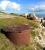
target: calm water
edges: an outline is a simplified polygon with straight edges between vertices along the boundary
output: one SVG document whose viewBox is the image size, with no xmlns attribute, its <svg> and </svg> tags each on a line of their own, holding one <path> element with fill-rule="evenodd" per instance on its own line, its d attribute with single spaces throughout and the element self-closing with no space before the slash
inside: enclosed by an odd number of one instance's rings
<svg viewBox="0 0 45 50">
<path fill-rule="evenodd" d="M 45 10 L 36 10 L 35 12 L 36 16 L 41 17 L 45 17 Z"/>
<path fill-rule="evenodd" d="M 36 16 L 41 17 L 45 17 L 45 14 L 36 14 Z"/>
</svg>

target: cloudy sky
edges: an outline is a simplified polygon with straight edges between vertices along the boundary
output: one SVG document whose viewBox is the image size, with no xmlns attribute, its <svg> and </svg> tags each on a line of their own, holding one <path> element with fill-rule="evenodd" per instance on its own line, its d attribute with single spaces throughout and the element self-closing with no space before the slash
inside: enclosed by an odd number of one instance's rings
<svg viewBox="0 0 45 50">
<path fill-rule="evenodd" d="M 4 10 L 5 11 L 10 12 L 23 13 L 32 12 L 34 10 L 40 9 L 45 10 L 45 0 L 0 0 L 0 10 Z"/>
</svg>

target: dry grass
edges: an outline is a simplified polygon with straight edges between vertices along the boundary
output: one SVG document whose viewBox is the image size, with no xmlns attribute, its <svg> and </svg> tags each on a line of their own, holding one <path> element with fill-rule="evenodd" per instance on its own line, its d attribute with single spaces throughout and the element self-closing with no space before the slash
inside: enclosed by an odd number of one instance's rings
<svg viewBox="0 0 45 50">
<path fill-rule="evenodd" d="M 32 27 L 34 27 L 34 28 L 37 27 L 38 24 L 37 24 L 38 23 L 24 18 L 24 17 L 15 17 L 15 18 L 3 18 L 3 19 L 0 19 L 0 30 L 2 27 L 4 27 L 4 26 L 10 26 L 10 25 L 21 25 L 21 24 L 25 24 L 25 25 L 31 25 Z M 29 46 L 26 46 L 26 47 L 17 47 L 13 45 L 9 40 L 9 39 L 6 38 L 6 36 L 4 34 L 0 33 L 0 50 L 34 50 L 34 46 L 32 46 L 32 44 L 29 44 Z M 4 15 L 5 17 L 8 17 L 6 15 Z M 3 16 L 3 15 L 2 15 Z M 11 16 L 10 17 L 11 17 Z M 30 33 L 30 32 L 29 33 Z M 15 47 L 16 47 L 16 48 Z"/>
</svg>

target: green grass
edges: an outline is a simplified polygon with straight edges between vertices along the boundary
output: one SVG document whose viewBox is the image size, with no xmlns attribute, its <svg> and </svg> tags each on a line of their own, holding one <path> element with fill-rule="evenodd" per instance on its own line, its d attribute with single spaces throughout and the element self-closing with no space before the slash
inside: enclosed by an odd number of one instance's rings
<svg viewBox="0 0 45 50">
<path fill-rule="evenodd" d="M 38 26 L 37 22 L 29 20 L 23 17 L 15 17 L 17 18 L 12 18 L 0 19 L 0 28 L 5 26 L 14 25 L 18 25 L 25 24 L 30 25 L 35 28 L 39 27 Z M 27 47 L 20 47 L 22 48 L 19 47 L 16 49 L 14 45 L 8 40 L 10 39 L 7 39 L 5 35 L 1 33 L 0 34 L 0 47 L 1 45 L 0 50 L 34 50 L 33 49 L 31 45 Z M 33 32 L 32 36 L 35 36 L 35 33 Z"/>
<path fill-rule="evenodd" d="M 15 48 L 13 44 L 8 40 L 10 39 L 7 39 L 5 35 L 1 33 L 0 34 L 0 50 L 15 50 Z"/>
<path fill-rule="evenodd" d="M 26 19 L 27 18 L 21 17 L 14 17 L 16 18 L 12 18 L 0 19 L 0 26 L 4 26 L 13 25 L 17 25 L 26 24 L 30 25 L 35 28 L 39 27 L 38 26 L 38 23 L 34 21 Z"/>
<path fill-rule="evenodd" d="M 28 20 L 22 17 L 15 17 L 17 18 L 12 18 L 4 19 L 0 19 L 0 26 L 4 26 L 11 25 L 17 25 L 24 24 L 28 24 Z"/>
</svg>

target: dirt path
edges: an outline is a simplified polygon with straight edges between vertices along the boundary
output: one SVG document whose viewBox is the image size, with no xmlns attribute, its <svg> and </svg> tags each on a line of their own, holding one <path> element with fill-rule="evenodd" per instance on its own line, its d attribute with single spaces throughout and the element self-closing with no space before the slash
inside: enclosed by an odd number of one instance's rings
<svg viewBox="0 0 45 50">
<path fill-rule="evenodd" d="M 26 25 L 17 25 L 19 26 L 14 27 L 16 26 L 12 27 L 14 26 L 10 27 L 12 26 L 2 29 L 1 32 L 3 32 L 14 44 L 19 45 L 26 45 L 30 42 L 31 38 L 30 40 L 31 36 L 31 28 L 30 27 L 32 26 Z M 30 29 L 30 33 L 29 35 L 29 31 Z"/>
</svg>

